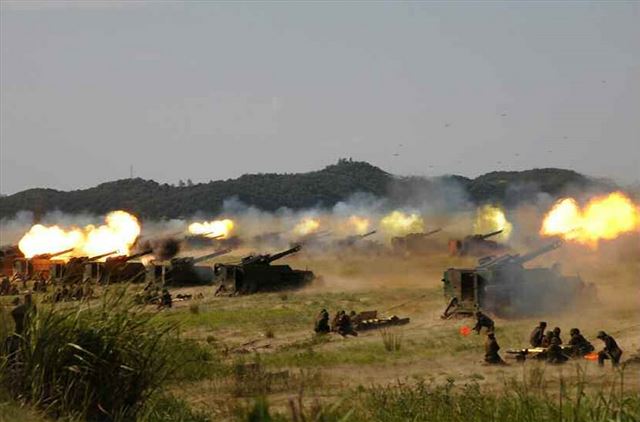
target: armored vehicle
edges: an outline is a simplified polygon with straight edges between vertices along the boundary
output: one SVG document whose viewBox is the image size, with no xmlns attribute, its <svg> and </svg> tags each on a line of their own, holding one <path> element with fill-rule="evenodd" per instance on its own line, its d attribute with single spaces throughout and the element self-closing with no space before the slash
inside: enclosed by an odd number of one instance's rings
<svg viewBox="0 0 640 422">
<path fill-rule="evenodd" d="M 141 252 L 131 255 L 122 255 L 111 257 L 107 257 L 104 262 L 94 261 L 84 263 L 84 272 L 83 279 L 86 280 L 99 282 L 103 284 L 108 284 L 122 282 L 139 282 L 144 281 L 146 270 L 145 265 L 141 262 L 132 260 L 154 253 L 152 249 L 147 249 Z"/>
<path fill-rule="evenodd" d="M 18 257 L 14 258 L 12 263 L 14 275 L 19 275 L 26 278 L 32 278 L 38 276 L 44 276 L 45 278 L 49 277 L 50 269 L 53 262 L 64 262 L 60 260 L 53 260 L 57 257 L 71 252 L 74 248 L 69 249 L 53 253 L 49 253 L 36 255 L 30 258 Z"/>
<path fill-rule="evenodd" d="M 217 294 L 249 294 L 259 292 L 299 288 L 311 282 L 315 277 L 313 272 L 305 270 L 294 270 L 288 265 L 271 265 L 272 262 L 301 250 L 302 245 L 296 245 L 291 248 L 275 254 L 251 255 L 243 258 L 239 264 L 216 264 L 214 267 L 215 281 L 218 285 Z"/>
<path fill-rule="evenodd" d="M 196 265 L 216 257 L 229 253 L 232 250 L 227 248 L 199 257 L 179 257 L 173 258 L 167 263 L 154 263 L 148 270 L 147 281 L 155 283 L 178 286 L 207 284 L 213 281 L 214 275 L 212 266 L 208 265 Z"/>
<path fill-rule="evenodd" d="M 449 240 L 449 253 L 453 256 L 464 256 L 468 255 L 475 256 L 480 256 L 503 252 L 507 250 L 506 246 L 490 239 L 488 239 L 501 233 L 504 230 L 499 230 L 486 234 L 480 234 L 470 235 L 461 240 L 453 239 Z"/>
<path fill-rule="evenodd" d="M 410 233 L 404 236 L 399 236 L 391 238 L 391 247 L 396 254 L 405 255 L 417 254 L 427 252 L 434 249 L 435 242 L 431 239 L 429 239 L 430 236 L 441 231 L 443 229 L 439 228 L 428 232 L 422 232 Z"/>
<path fill-rule="evenodd" d="M 84 280 L 85 272 L 85 266 L 87 263 L 97 261 L 110 255 L 117 253 L 117 251 L 112 251 L 107 253 L 90 257 L 85 256 L 83 257 L 72 257 L 66 262 L 60 262 L 52 261 L 50 265 L 49 272 L 52 280 L 58 282 L 58 281 L 66 283 L 75 283 Z"/>
<path fill-rule="evenodd" d="M 351 247 L 355 245 L 360 241 L 376 233 L 376 229 L 371 231 L 363 234 L 357 235 L 353 235 L 337 240 L 336 243 L 337 247 L 346 248 Z"/>
<path fill-rule="evenodd" d="M 488 257 L 480 259 L 477 267 L 465 269 L 451 268 L 445 271 L 443 279 L 445 299 L 449 302 L 442 318 L 448 318 L 455 315 L 470 315 L 477 310 L 482 310 L 502 317 L 519 316 L 531 316 L 560 310 L 583 296 L 591 287 L 586 285 L 580 278 L 563 276 L 557 267 L 549 268 L 525 268 L 523 264 L 562 245 L 562 241 L 556 241 L 524 255 L 505 255 L 498 257 Z"/>
<path fill-rule="evenodd" d="M 24 258 L 24 256 L 17 245 L 6 245 L 1 247 L 0 248 L 0 276 L 4 276 L 11 277 L 13 274 L 13 261 L 20 258 Z"/>
</svg>

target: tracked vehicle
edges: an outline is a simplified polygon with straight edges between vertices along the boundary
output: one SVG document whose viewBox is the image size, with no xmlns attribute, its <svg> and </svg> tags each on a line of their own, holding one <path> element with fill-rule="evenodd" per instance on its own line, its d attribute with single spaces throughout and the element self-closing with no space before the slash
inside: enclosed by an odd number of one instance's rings
<svg viewBox="0 0 640 422">
<path fill-rule="evenodd" d="M 442 318 L 449 318 L 453 316 L 471 316 L 477 309 L 503 317 L 532 316 L 561 310 L 577 300 L 594 295 L 593 288 L 582 281 L 580 277 L 563 276 L 557 267 L 549 268 L 525 268 L 523 264 L 537 257 L 560 247 L 563 242 L 557 241 L 524 255 L 505 255 L 498 257 L 488 257 L 480 259 L 477 268 L 450 268 L 444 272 L 443 281 L 444 293 L 448 304 Z"/>
<path fill-rule="evenodd" d="M 232 250 L 227 248 L 199 257 L 180 257 L 172 258 L 169 262 L 152 264 L 148 269 L 147 276 L 147 281 L 164 285 L 182 286 L 207 284 L 213 281 L 214 277 L 214 272 L 211 265 L 197 265 L 203 262 L 228 253 Z"/>
<path fill-rule="evenodd" d="M 60 263 L 64 261 L 60 260 L 56 260 L 55 258 L 71 252 L 74 248 L 69 249 L 53 253 L 49 253 L 36 255 L 30 258 L 20 257 L 14 258 L 12 263 L 13 269 L 13 275 L 19 275 L 27 279 L 35 277 L 40 275 L 46 278 L 49 277 L 51 265 L 56 262 Z"/>
<path fill-rule="evenodd" d="M 477 234 L 467 236 L 460 240 L 456 239 L 450 239 L 448 245 L 450 255 L 455 256 L 482 256 L 507 251 L 507 246 L 489 239 L 503 232 L 503 230 L 498 230 L 493 232 L 485 234 Z"/>
<path fill-rule="evenodd" d="M 289 249 L 272 255 L 268 254 L 262 255 L 250 255 L 243 258 L 239 264 L 218 264 L 214 265 L 215 281 L 218 285 L 217 294 L 248 294 L 260 292 L 300 288 L 310 283 L 315 277 L 313 272 L 305 270 L 296 270 L 287 265 L 271 265 L 274 261 L 301 250 L 301 245 L 297 245 Z"/>
<path fill-rule="evenodd" d="M 84 263 L 84 271 L 83 280 L 96 281 L 102 284 L 107 284 L 123 282 L 141 282 L 145 280 L 146 268 L 142 262 L 132 260 L 154 253 L 152 249 L 148 249 L 132 255 L 121 255 L 107 258 L 104 262 L 93 261 Z"/>
<path fill-rule="evenodd" d="M 428 232 L 422 232 L 410 233 L 404 236 L 399 236 L 391 238 L 391 245 L 393 252 L 399 255 L 407 255 L 423 253 L 434 249 L 435 242 L 429 237 L 441 231 L 443 229 L 439 228 Z"/>
<path fill-rule="evenodd" d="M 107 253 L 90 257 L 85 256 L 83 257 L 72 257 L 66 262 L 58 262 L 52 261 L 50 265 L 50 270 L 49 272 L 52 280 L 57 282 L 72 283 L 83 281 L 86 273 L 85 268 L 86 264 L 97 261 L 108 256 L 115 254 L 118 251 L 112 251 Z"/>
</svg>

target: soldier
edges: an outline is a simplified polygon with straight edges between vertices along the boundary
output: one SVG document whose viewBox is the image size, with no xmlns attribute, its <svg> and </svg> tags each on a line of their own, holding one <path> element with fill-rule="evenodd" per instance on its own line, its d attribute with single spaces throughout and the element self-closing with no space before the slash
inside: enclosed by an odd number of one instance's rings
<svg viewBox="0 0 640 422">
<path fill-rule="evenodd" d="M 551 345 L 551 340 L 555 337 L 553 333 L 553 331 L 547 330 L 542 340 L 540 347 L 547 348 Z"/>
<path fill-rule="evenodd" d="M 560 344 L 563 344 L 563 342 L 560 336 L 561 332 L 561 330 L 559 327 L 555 327 L 553 330 L 553 333 L 554 337 L 558 338 Z"/>
<path fill-rule="evenodd" d="M 622 351 L 617 344 L 614 338 L 603 331 L 599 331 L 597 337 L 599 339 L 603 341 L 605 346 L 603 350 L 598 353 L 598 362 L 600 366 L 604 366 L 604 360 L 611 359 L 614 367 L 618 366 L 621 356 L 623 352 Z"/>
<path fill-rule="evenodd" d="M 484 359 L 485 363 L 490 364 L 506 364 L 499 355 L 498 352 L 500 348 L 493 332 L 489 332 L 487 336 L 487 340 L 485 344 L 485 355 Z"/>
<path fill-rule="evenodd" d="M 7 295 L 10 293 L 11 287 L 11 282 L 10 282 L 8 277 L 4 276 L 6 277 L 2 277 L 2 281 L 0 283 L 0 295 Z"/>
<path fill-rule="evenodd" d="M 329 314 L 326 309 L 322 309 L 317 318 L 316 319 L 315 324 L 314 331 L 319 334 L 325 334 L 330 332 L 329 319 Z"/>
<path fill-rule="evenodd" d="M 494 332 L 495 324 L 493 320 L 486 315 L 481 312 L 482 311 L 477 311 L 475 314 L 477 320 L 476 324 L 473 329 L 479 335 L 481 330 L 483 327 L 487 328 L 487 333 Z"/>
<path fill-rule="evenodd" d="M 345 311 L 343 310 L 337 312 L 332 321 L 330 327 L 331 331 L 336 332 L 338 331 L 339 322 L 343 314 L 345 314 Z"/>
<path fill-rule="evenodd" d="M 162 289 L 162 294 L 160 304 L 161 307 L 166 307 L 171 308 L 172 306 L 172 297 L 170 293 L 167 288 Z"/>
<path fill-rule="evenodd" d="M 13 318 L 15 323 L 15 334 L 22 335 L 26 326 L 28 322 L 28 317 L 31 315 L 35 315 L 36 311 L 36 307 L 33 303 L 31 293 L 26 293 L 24 299 L 24 304 L 19 304 L 10 312 Z"/>
<path fill-rule="evenodd" d="M 340 335 L 345 336 L 349 335 L 358 336 L 358 334 L 353 328 L 352 322 L 350 317 L 343 311 L 338 321 L 337 331 Z"/>
<path fill-rule="evenodd" d="M 532 347 L 540 347 L 542 344 L 547 323 L 543 321 L 541 321 L 537 327 L 533 330 L 530 336 L 530 343 Z"/>
<path fill-rule="evenodd" d="M 572 352 L 574 356 L 583 356 L 594 351 L 594 347 L 580 332 L 579 328 L 572 328 L 570 331 L 571 338 L 568 343 L 572 348 Z"/>
<path fill-rule="evenodd" d="M 554 364 L 561 364 L 567 362 L 568 358 L 563 352 L 561 347 L 561 343 L 558 337 L 554 336 L 550 339 L 550 344 L 546 352 L 547 362 Z"/>
</svg>

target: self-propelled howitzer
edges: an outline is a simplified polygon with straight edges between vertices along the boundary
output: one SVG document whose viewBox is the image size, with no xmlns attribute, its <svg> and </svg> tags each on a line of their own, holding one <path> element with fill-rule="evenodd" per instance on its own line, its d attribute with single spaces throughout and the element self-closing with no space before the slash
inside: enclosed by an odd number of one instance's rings
<svg viewBox="0 0 640 422">
<path fill-rule="evenodd" d="M 164 270 L 163 280 L 166 285 L 177 285 L 181 286 L 188 285 L 200 285 L 210 283 L 214 277 L 213 269 L 211 265 L 197 265 L 206 261 L 231 252 L 231 248 L 227 248 L 199 257 L 179 257 L 171 259 L 168 265 L 164 266 Z"/>
<path fill-rule="evenodd" d="M 450 268 L 443 273 L 444 292 L 448 305 L 443 315 L 446 318 L 456 315 L 470 315 L 478 309 L 504 317 L 517 316 L 530 316 L 557 311 L 584 297 L 586 292 L 592 295 L 591 288 L 578 277 L 563 276 L 556 266 L 549 268 L 525 268 L 524 264 L 543 254 L 547 253 L 560 247 L 563 243 L 558 241 L 549 244 L 524 255 L 506 255 L 481 259 L 477 267 L 472 269 Z"/>
<path fill-rule="evenodd" d="M 242 259 L 239 264 L 218 264 L 214 265 L 215 280 L 218 285 L 218 294 L 249 294 L 257 292 L 299 288 L 311 282 L 315 277 L 312 271 L 292 269 L 289 265 L 270 265 L 275 261 L 301 250 L 302 245 L 296 245 L 291 248 L 275 254 L 251 255 Z"/>
<path fill-rule="evenodd" d="M 469 235 L 460 240 L 458 239 L 451 239 L 449 242 L 449 254 L 455 256 L 464 256 L 468 255 L 475 256 L 481 256 L 489 254 L 498 253 L 502 252 L 506 250 L 506 246 L 493 240 L 490 240 L 490 238 L 502 233 L 503 229 L 485 234 L 477 234 Z"/>
<path fill-rule="evenodd" d="M 402 236 L 398 236 L 391 238 L 391 245 L 394 253 L 407 256 L 408 255 L 424 253 L 435 248 L 435 242 L 431 239 L 429 237 L 441 231 L 442 231 L 441 227 L 427 232 L 415 232 Z"/>
</svg>

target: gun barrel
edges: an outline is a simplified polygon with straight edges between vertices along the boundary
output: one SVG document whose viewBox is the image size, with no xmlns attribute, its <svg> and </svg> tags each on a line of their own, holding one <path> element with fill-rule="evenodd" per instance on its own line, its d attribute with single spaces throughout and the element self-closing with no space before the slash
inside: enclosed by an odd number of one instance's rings
<svg viewBox="0 0 640 422">
<path fill-rule="evenodd" d="M 499 234 L 503 232 L 503 229 L 502 229 L 482 235 L 479 236 L 483 239 L 486 239 L 494 236 Z"/>
<path fill-rule="evenodd" d="M 516 261 L 521 264 L 531 260 L 541 255 L 556 249 L 562 246 L 563 242 L 560 240 L 558 240 L 543 246 L 533 251 L 521 256 L 517 257 Z"/>
<path fill-rule="evenodd" d="M 209 259 L 229 253 L 233 249 L 229 248 L 225 248 L 214 252 L 210 254 L 206 255 L 196 258 L 193 259 L 192 263 L 197 263 L 205 261 Z"/>
<path fill-rule="evenodd" d="M 439 228 L 432 230 L 428 232 L 422 233 L 423 237 L 426 237 L 432 235 L 441 231 L 442 231 L 442 228 Z"/>
<path fill-rule="evenodd" d="M 76 248 L 70 248 L 65 250 L 53 253 L 47 253 L 38 255 L 35 257 L 49 259 L 58 256 L 63 255 L 70 252 L 74 250 Z"/>
<path fill-rule="evenodd" d="M 269 263 L 288 255 L 295 253 L 301 250 L 302 246 L 298 244 L 287 250 L 274 254 L 270 256 L 266 259 Z"/>
<path fill-rule="evenodd" d="M 375 230 L 373 230 L 369 232 L 361 235 L 358 237 L 363 238 L 364 238 L 372 235 L 376 233 L 377 231 Z"/>
<path fill-rule="evenodd" d="M 134 259 L 139 258 L 146 255 L 153 253 L 153 249 L 147 249 L 143 251 L 126 257 L 125 262 L 127 262 Z"/>
<path fill-rule="evenodd" d="M 115 250 L 107 253 L 94 256 L 90 257 L 86 259 L 86 262 L 91 262 L 108 256 L 117 253 L 117 250 Z"/>
</svg>

